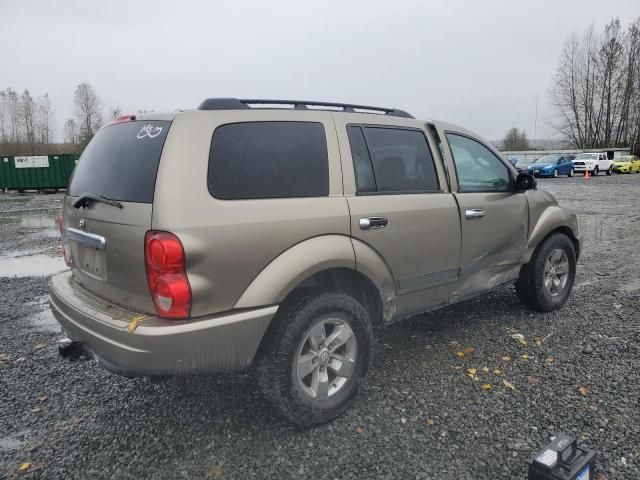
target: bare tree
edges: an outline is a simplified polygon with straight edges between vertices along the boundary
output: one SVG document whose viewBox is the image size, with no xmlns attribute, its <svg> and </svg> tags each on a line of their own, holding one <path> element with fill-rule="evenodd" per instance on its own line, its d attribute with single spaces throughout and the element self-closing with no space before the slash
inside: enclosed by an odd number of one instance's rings
<svg viewBox="0 0 640 480">
<path fill-rule="evenodd" d="M 558 115 L 552 126 L 574 145 L 580 148 L 598 148 L 637 144 L 637 120 L 634 113 L 640 100 L 637 77 L 640 70 L 640 17 L 624 32 L 617 17 L 606 25 L 601 35 L 596 34 L 592 24 L 581 37 L 574 32 L 565 42 L 562 48 L 551 93 L 552 102 Z"/>
<path fill-rule="evenodd" d="M 109 110 L 109 118 L 112 120 L 114 120 L 122 116 L 122 112 L 120 108 L 118 107 L 110 107 Z"/>
<path fill-rule="evenodd" d="M 639 141 L 638 136 L 640 132 L 639 118 L 634 106 L 640 103 L 640 80 L 638 77 L 640 74 L 640 17 L 630 25 L 624 43 L 625 48 L 624 55 L 624 74 L 622 90 L 623 90 L 621 106 L 621 113 L 617 130 L 616 143 L 622 143 L 627 138 L 632 148 Z"/>
<path fill-rule="evenodd" d="M 19 115 L 20 113 L 20 100 L 17 92 L 8 87 L 5 91 L 6 104 L 9 129 L 10 140 L 14 147 L 15 148 L 21 140 L 20 135 Z"/>
<path fill-rule="evenodd" d="M 64 142 L 67 144 L 74 145 L 78 144 L 78 131 L 76 123 L 72 117 L 66 120 L 64 127 Z"/>
<path fill-rule="evenodd" d="M 4 145 L 7 141 L 7 123 L 8 125 L 6 110 L 7 112 L 7 106 L 6 93 L 3 89 L 0 93 L 0 144 Z"/>
<path fill-rule="evenodd" d="M 90 141 L 102 124 L 102 102 L 90 84 L 85 82 L 78 85 L 74 94 L 74 111 L 78 127 L 79 143 L 85 145 Z"/>
<path fill-rule="evenodd" d="M 612 139 L 614 126 L 618 123 L 617 118 L 620 114 L 620 103 L 622 94 L 621 84 L 623 76 L 623 66 L 622 62 L 623 48 L 621 41 L 621 31 L 619 19 L 615 18 L 605 28 L 598 53 L 598 82 L 601 86 L 600 101 L 598 108 L 598 132 L 595 143 L 613 146 Z"/>
<path fill-rule="evenodd" d="M 25 136 L 25 140 L 29 147 L 30 153 L 33 154 L 35 147 L 35 128 L 34 124 L 35 104 L 28 90 L 26 88 L 20 98 L 20 113 L 22 126 Z"/>
<path fill-rule="evenodd" d="M 516 151 L 529 150 L 530 146 L 525 130 L 520 131 L 518 128 L 513 127 L 509 129 L 506 133 L 502 143 L 502 149 L 506 151 Z"/>
<path fill-rule="evenodd" d="M 36 137 L 38 142 L 44 147 L 48 146 L 51 141 L 51 133 L 53 129 L 53 118 L 54 110 L 50 98 L 46 92 L 43 96 L 38 99 L 36 109 Z"/>
</svg>

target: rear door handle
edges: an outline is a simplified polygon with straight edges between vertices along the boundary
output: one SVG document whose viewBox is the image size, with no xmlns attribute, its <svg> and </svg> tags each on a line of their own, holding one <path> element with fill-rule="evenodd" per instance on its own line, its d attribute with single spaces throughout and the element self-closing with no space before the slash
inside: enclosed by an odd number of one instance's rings
<svg viewBox="0 0 640 480">
<path fill-rule="evenodd" d="M 485 216 L 487 212 L 483 209 L 467 209 L 465 213 L 465 218 L 468 219 L 480 218 Z"/>
<path fill-rule="evenodd" d="M 380 229 L 384 228 L 388 223 L 388 219 L 384 217 L 367 217 L 359 219 L 359 225 L 361 230 L 365 230 Z"/>
</svg>

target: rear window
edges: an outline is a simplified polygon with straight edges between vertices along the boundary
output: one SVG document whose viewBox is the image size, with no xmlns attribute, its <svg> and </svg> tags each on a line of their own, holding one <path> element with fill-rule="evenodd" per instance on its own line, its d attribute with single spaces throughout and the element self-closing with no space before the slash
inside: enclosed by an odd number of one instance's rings
<svg viewBox="0 0 640 480">
<path fill-rule="evenodd" d="M 329 190 L 328 158 L 325 131 L 322 123 L 310 122 L 268 122 L 257 122 L 234 123 L 221 126 L 215 130 L 212 140 L 209 162 L 208 179 L 209 191 L 214 197 L 224 199 L 242 199 L 328 196 Z"/>
<path fill-rule="evenodd" d="M 363 126 L 349 126 L 347 130 L 349 138 L 354 166 L 358 193 L 387 192 L 402 193 L 438 191 L 439 185 L 433 159 L 425 136 L 422 131 L 397 127 Z"/>
<path fill-rule="evenodd" d="M 152 203 L 158 166 L 163 147 L 171 122 L 167 121 L 137 121 L 111 125 L 100 130 L 86 147 L 74 171 L 69 190 L 70 195 L 77 196 L 86 193 L 98 194 L 108 198 L 127 202 Z"/>
</svg>

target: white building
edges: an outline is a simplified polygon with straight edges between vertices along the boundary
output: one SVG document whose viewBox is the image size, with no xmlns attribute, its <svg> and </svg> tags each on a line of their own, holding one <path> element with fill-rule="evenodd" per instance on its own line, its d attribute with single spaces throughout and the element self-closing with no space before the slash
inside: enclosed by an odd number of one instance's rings
<svg viewBox="0 0 640 480">
<path fill-rule="evenodd" d="M 630 154 L 630 148 L 609 148 L 595 149 L 573 150 L 562 150 L 558 149 L 552 150 L 540 150 L 518 151 L 501 151 L 501 153 L 506 159 L 531 160 L 536 160 L 542 156 L 558 154 L 572 154 L 577 155 L 581 153 L 592 153 L 607 152 L 608 159 L 615 159 L 621 156 L 628 155 Z"/>
</svg>

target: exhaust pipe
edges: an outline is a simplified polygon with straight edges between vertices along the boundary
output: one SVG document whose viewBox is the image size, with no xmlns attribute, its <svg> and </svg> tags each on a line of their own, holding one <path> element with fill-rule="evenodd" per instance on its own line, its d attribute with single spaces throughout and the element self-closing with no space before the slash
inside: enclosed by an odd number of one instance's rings
<svg viewBox="0 0 640 480">
<path fill-rule="evenodd" d="M 59 340 L 58 351 L 59 349 L 59 355 L 64 358 L 75 359 L 79 358 L 84 352 L 83 348 L 82 343 L 77 341 L 73 341 L 66 337 Z"/>
</svg>

